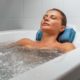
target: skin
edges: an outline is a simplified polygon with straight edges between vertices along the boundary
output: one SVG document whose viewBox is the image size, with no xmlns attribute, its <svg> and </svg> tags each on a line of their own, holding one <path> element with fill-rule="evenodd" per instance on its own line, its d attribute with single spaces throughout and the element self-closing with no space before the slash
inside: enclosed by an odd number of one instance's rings
<svg viewBox="0 0 80 80">
<path fill-rule="evenodd" d="M 40 27 L 43 33 L 42 40 L 40 41 L 33 41 L 29 39 L 25 38 L 22 39 L 16 42 L 17 44 L 23 46 L 31 48 L 43 48 L 41 49 L 46 48 L 51 48 L 49 49 L 56 48 L 60 50 L 60 51 L 67 52 L 72 50 L 76 48 L 75 47 L 72 43 L 67 42 L 65 43 L 61 43 L 57 41 L 57 38 L 59 34 L 60 33 L 64 31 L 65 27 L 66 26 L 62 25 L 62 19 L 61 21 L 62 17 L 62 16 L 58 11 L 52 10 L 48 10 L 50 11 L 47 11 L 45 15 L 44 14 L 43 18 L 41 22 L 41 27 Z"/>
</svg>

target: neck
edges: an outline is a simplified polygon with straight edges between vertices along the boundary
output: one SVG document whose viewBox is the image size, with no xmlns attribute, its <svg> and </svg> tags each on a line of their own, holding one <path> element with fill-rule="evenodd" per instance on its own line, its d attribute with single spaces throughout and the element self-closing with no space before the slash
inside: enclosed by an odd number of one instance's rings
<svg viewBox="0 0 80 80">
<path fill-rule="evenodd" d="M 48 33 L 43 33 L 42 40 L 42 42 L 46 43 L 47 41 L 47 43 L 50 42 L 57 42 L 57 38 L 58 34 L 54 35 L 46 34 Z"/>
</svg>

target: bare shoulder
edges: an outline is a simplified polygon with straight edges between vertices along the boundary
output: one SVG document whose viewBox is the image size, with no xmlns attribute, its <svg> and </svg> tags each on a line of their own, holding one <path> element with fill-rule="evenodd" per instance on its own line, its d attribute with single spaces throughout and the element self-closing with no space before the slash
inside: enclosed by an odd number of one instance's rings
<svg viewBox="0 0 80 80">
<path fill-rule="evenodd" d="M 15 42 L 19 45 L 24 45 L 22 46 L 27 45 L 34 43 L 35 42 L 30 39 L 26 38 L 23 38 Z"/>
<path fill-rule="evenodd" d="M 67 42 L 62 44 L 65 51 L 65 52 L 75 49 L 75 45 L 74 47 L 73 43 Z"/>
<path fill-rule="evenodd" d="M 62 46 L 74 47 L 74 48 L 76 47 L 72 44 L 74 43 L 67 42 L 62 44 L 64 45 Z"/>
</svg>

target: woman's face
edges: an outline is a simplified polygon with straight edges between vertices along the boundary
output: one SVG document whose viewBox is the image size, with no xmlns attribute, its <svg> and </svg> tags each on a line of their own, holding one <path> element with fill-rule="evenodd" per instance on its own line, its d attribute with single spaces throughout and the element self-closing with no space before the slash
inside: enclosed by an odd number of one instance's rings
<svg viewBox="0 0 80 80">
<path fill-rule="evenodd" d="M 50 33 L 57 32 L 55 33 L 59 33 L 63 31 L 64 31 L 64 26 L 62 24 L 62 16 L 58 11 L 52 10 L 51 10 L 47 11 L 47 12 L 43 17 L 42 21 L 41 22 L 41 29 L 43 32 L 46 31 Z"/>
</svg>

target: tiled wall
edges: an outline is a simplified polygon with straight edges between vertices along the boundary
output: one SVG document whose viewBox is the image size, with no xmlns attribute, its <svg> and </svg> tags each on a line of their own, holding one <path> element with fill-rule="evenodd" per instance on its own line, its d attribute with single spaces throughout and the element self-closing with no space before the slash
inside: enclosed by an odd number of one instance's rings
<svg viewBox="0 0 80 80">
<path fill-rule="evenodd" d="M 78 25 L 78 29 L 80 29 L 79 26 L 80 28 L 79 24 L 80 26 L 80 9 L 79 11 L 80 4 L 80 0 L 0 0 L 0 30 L 4 30 L 19 29 L 38 29 L 40 26 L 40 22 L 44 13 L 49 9 L 51 8 L 55 8 L 53 7 L 61 9 L 64 13 L 65 12 L 66 15 L 68 20 L 68 24 L 74 24 Z"/>
</svg>

